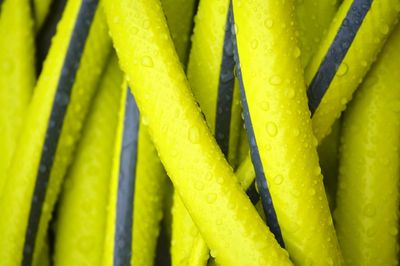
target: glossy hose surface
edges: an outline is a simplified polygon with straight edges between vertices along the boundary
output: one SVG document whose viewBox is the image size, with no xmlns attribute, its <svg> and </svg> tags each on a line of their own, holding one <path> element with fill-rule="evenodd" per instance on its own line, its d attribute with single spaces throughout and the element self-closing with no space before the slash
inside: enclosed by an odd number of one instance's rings
<svg viewBox="0 0 400 266">
<path fill-rule="evenodd" d="M 8 179 L 0 199 L 0 208 L 7 219 L 0 219 L 0 249 L 1 265 L 13 265 L 20 264 L 27 265 L 36 260 L 44 240 L 53 207 L 78 137 L 90 102 L 110 50 L 110 41 L 102 12 L 97 10 L 97 1 L 85 0 L 73 0 L 69 1 L 59 27 L 32 98 L 10 170 Z"/>
<path fill-rule="evenodd" d="M 166 169 L 184 203 L 218 262 L 225 264 L 253 265 L 255 260 L 262 265 L 290 264 L 285 251 L 280 248 L 237 183 L 235 177 L 212 136 L 195 103 L 183 71 L 173 47 L 159 1 L 153 0 L 143 0 L 135 1 L 121 0 L 119 1 L 106 1 L 105 8 L 111 32 L 123 69 L 127 74 L 144 122 L 148 125 L 149 131 Z"/>
<path fill-rule="evenodd" d="M 400 161 L 399 153 L 400 143 L 400 87 L 398 81 L 400 74 L 400 56 L 398 48 L 400 47 L 400 27 L 396 26 L 380 56 L 356 94 L 348 110 L 345 114 L 342 132 L 340 159 L 339 182 L 337 197 L 337 208 L 335 212 L 335 219 L 338 230 L 338 236 L 346 263 L 350 265 L 396 265 L 398 258 L 398 242 L 399 218 L 398 220 Z"/>
<path fill-rule="evenodd" d="M 237 71 L 241 86 L 241 94 L 245 120 L 253 163 L 256 169 L 258 186 L 266 213 L 267 222 L 278 239 L 280 233 L 293 262 L 300 265 L 314 264 L 319 265 L 329 264 L 342 265 L 342 260 L 323 185 L 316 149 L 317 141 L 313 135 L 310 114 L 308 109 L 301 63 L 299 57 L 298 48 L 291 39 L 295 34 L 290 22 L 294 20 L 294 1 L 278 2 L 254 1 L 250 2 L 237 0 L 233 2 L 233 13 L 237 45 Z M 263 23 L 269 19 L 273 21 L 272 25 Z M 252 75 L 262 68 L 263 72 Z M 247 20 L 250 15 L 253 19 Z"/>
<path fill-rule="evenodd" d="M 119 69 L 116 55 L 113 55 L 109 61 L 101 80 L 87 118 L 74 160 L 68 172 L 61 195 L 58 211 L 54 261 L 56 266 L 67 265 L 100 265 L 102 260 L 104 245 L 104 231 L 106 224 L 106 208 L 108 204 L 108 196 L 111 173 L 112 157 L 116 133 L 118 115 L 121 95 L 122 73 Z"/>
</svg>

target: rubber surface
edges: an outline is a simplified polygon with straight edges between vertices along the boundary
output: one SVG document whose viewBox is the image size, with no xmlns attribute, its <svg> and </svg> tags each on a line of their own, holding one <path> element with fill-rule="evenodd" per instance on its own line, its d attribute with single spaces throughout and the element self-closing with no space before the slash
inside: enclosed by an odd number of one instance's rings
<svg viewBox="0 0 400 266">
<path fill-rule="evenodd" d="M 144 121 L 159 153 L 160 157 L 182 200 L 218 262 L 224 264 L 254 265 L 254 260 L 263 265 L 291 265 L 286 252 L 280 248 L 237 183 L 233 173 L 207 127 L 194 100 L 170 38 L 160 2 L 155 0 L 127 1 L 129 0 L 113 1 L 105 1 L 105 8 L 113 41 L 120 59 L 122 68 L 128 75 L 133 93 Z M 193 184 L 200 184 L 197 189 Z"/>
<path fill-rule="evenodd" d="M 270 191 L 271 199 L 264 199 L 263 206 L 273 204 L 284 242 L 293 262 L 299 265 L 330 265 L 342 265 L 342 259 L 324 190 L 316 149 L 317 142 L 312 132 L 310 113 L 308 109 L 301 64 L 295 43 L 291 39 L 294 34 L 294 28 L 290 22 L 294 20 L 293 1 L 279 2 L 270 2 L 260 1 L 246 2 L 233 0 L 233 10 L 238 53 L 237 64 L 238 77 L 241 84 L 241 97 L 253 163 L 256 169 L 258 186 L 261 196 L 265 198 L 266 187 Z M 266 214 L 268 223 L 273 216 L 270 207 Z M 273 21 L 272 26 L 263 24 L 269 19 Z M 276 225 L 272 224 L 275 235 L 278 236 Z M 265 69 L 260 73 L 259 68 Z M 249 16 L 254 19 L 248 21 Z"/>
<path fill-rule="evenodd" d="M 330 81 L 318 107 L 314 106 L 315 112 L 313 116 L 313 123 L 314 133 L 319 142 L 329 133 L 334 122 L 345 108 L 347 103 L 367 72 L 372 63 L 376 58 L 386 39 L 399 17 L 400 5 L 400 0 L 374 0 L 370 6 L 371 0 L 345 0 L 340 7 L 325 37 L 315 55 L 310 62 L 305 72 L 305 78 L 306 82 L 311 88 L 310 94 L 314 95 L 313 80 L 321 80 Z M 360 25 L 352 41 L 348 38 L 358 23 Z M 323 70 L 326 61 L 332 57 L 333 61 L 327 63 L 331 66 L 327 72 Z M 331 70 L 335 71 L 334 75 L 331 79 Z M 318 91 L 324 87 L 315 87 Z M 339 40 L 347 41 L 340 44 Z M 336 46 L 337 43 L 343 46 Z"/>
<path fill-rule="evenodd" d="M 29 0 L 8 0 L 1 3 L 0 20 L 0 36 L 8 36 L 0 38 L 0 79 L 0 172 L 0 195 L 2 194 L 2 190 L 8 178 L 7 172 L 17 144 L 17 140 L 26 114 L 26 110 L 30 101 L 32 92 L 35 85 L 35 71 L 34 56 L 35 52 L 34 41 L 34 27 Z"/>
<path fill-rule="evenodd" d="M 338 235 L 346 263 L 350 265 L 396 265 L 398 260 L 399 202 L 399 195 L 400 159 L 399 155 L 400 141 L 400 87 L 398 81 L 400 74 L 400 56 L 398 48 L 400 47 L 400 26 L 398 25 L 387 42 L 379 58 L 372 68 L 367 77 L 359 89 L 344 116 L 341 144 L 339 179 L 337 198 L 337 208 L 335 212 L 335 219 L 338 230 Z"/>
<path fill-rule="evenodd" d="M 86 0 L 80 1 L 74 0 L 68 2 L 64 16 L 60 23 L 42 73 L 37 84 L 33 98 L 28 110 L 26 118 L 10 170 L 9 179 L 4 188 L 4 192 L 0 199 L 0 208 L 7 219 L 1 219 L 0 224 L 0 255 L 3 265 L 14 265 L 23 262 L 28 265 L 37 258 L 40 249 L 43 243 L 51 213 L 59 191 L 60 185 L 65 175 L 65 171 L 71 160 L 71 156 L 74 150 L 76 141 L 79 136 L 83 121 L 111 47 L 103 15 L 100 11 L 95 13 L 93 23 L 89 19 L 85 19 L 84 24 L 91 23 L 90 28 L 86 42 L 74 43 L 91 49 L 84 49 L 78 65 L 76 75 L 72 73 L 77 65 L 70 68 L 66 62 L 74 61 L 67 56 L 70 46 L 70 40 L 74 38 L 74 27 L 78 20 L 78 15 L 83 5 L 91 8 L 96 5 L 96 1 Z M 64 84 L 59 81 L 69 75 L 74 76 L 74 81 L 66 79 Z M 57 142 L 47 142 L 50 146 L 44 146 L 45 140 L 53 140 Z M 85 16 L 92 13 L 81 12 Z M 51 161 L 44 161 L 47 157 Z M 74 56 L 80 54 L 73 52 Z M 84 27 L 79 27 L 82 32 Z"/>
<path fill-rule="evenodd" d="M 66 265 L 101 265 L 104 248 L 104 230 L 106 223 L 106 208 L 108 204 L 108 197 L 111 174 L 112 156 L 116 133 L 118 115 L 121 95 L 122 73 L 119 69 L 117 56 L 113 55 L 110 59 L 101 80 L 87 118 L 74 160 L 68 172 L 60 198 L 57 219 L 57 230 L 55 246 L 54 265 L 59 266 Z"/>
<path fill-rule="evenodd" d="M 166 175 L 158 157 L 145 125 L 139 121 L 139 115 L 135 101 L 125 82 L 123 88 L 124 92 L 121 98 L 121 107 L 119 115 L 118 130 L 115 147 L 109 198 L 105 245 L 103 260 L 103 265 L 152 265 L 155 258 L 155 253 L 162 211 L 163 189 L 166 183 Z"/>
<path fill-rule="evenodd" d="M 234 70 L 233 48 L 231 40 L 231 31 L 228 16 L 229 1 L 220 4 L 216 10 L 214 1 L 201 1 L 196 17 L 194 33 L 187 72 L 189 83 L 210 128 L 221 150 L 233 168 L 236 164 L 237 151 L 241 122 L 238 89 L 235 85 Z M 189 215 L 180 212 L 187 212 L 182 203 L 176 203 L 173 209 L 174 215 L 182 220 L 173 219 L 173 234 L 171 250 L 173 265 L 194 265 L 205 264 L 209 256 L 209 252 L 207 247 Z M 173 202 L 180 200 L 176 195 Z"/>
</svg>

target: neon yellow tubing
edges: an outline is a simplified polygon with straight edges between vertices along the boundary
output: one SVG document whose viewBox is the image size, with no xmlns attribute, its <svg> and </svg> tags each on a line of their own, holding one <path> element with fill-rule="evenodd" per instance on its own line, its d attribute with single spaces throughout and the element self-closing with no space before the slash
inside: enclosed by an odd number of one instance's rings
<svg viewBox="0 0 400 266">
<path fill-rule="evenodd" d="M 231 39 L 231 32 L 228 18 L 229 0 L 219 4 L 217 9 L 214 1 L 206 0 L 201 2 L 196 17 L 196 23 L 192 40 L 192 45 L 187 72 L 189 83 L 210 128 L 214 135 L 216 140 L 231 166 L 235 168 L 238 143 L 241 124 L 239 95 L 238 86 L 235 87 L 233 49 Z M 171 256 L 173 265 L 199 264 L 199 260 L 206 263 L 209 252 L 196 227 L 192 221 L 183 204 L 179 203 L 179 197 L 175 192 L 173 214 L 177 218 L 173 218 Z M 181 220 L 176 219 L 181 216 Z"/>
<path fill-rule="evenodd" d="M 316 148 L 317 142 L 312 132 L 312 125 L 308 108 L 301 63 L 299 58 L 298 49 L 291 39 L 295 30 L 290 22 L 294 20 L 293 1 L 271 1 L 255 0 L 251 2 L 237 0 L 232 2 L 237 44 L 238 77 L 241 83 L 241 94 L 245 120 L 253 162 L 257 173 L 257 181 L 267 218 L 267 222 L 279 242 L 286 247 L 293 262 L 297 265 L 342 265 L 342 260 L 322 181 Z M 264 22 L 269 19 L 273 21 L 273 27 L 265 27 Z"/>
<path fill-rule="evenodd" d="M 118 130 L 115 146 L 108 211 L 103 265 L 151 265 L 154 261 L 160 221 L 162 217 L 162 211 L 163 189 L 165 185 L 166 177 L 163 167 L 157 156 L 157 154 L 146 128 L 139 120 L 139 113 L 134 99 L 125 82 L 123 88 L 124 92 L 121 99 L 121 107 L 119 115 Z"/>
<path fill-rule="evenodd" d="M 196 104 L 173 46 L 162 10 L 160 2 L 156 0 L 140 0 L 136 1 L 122 0 L 106 0 L 105 8 L 111 33 L 123 69 L 127 74 L 141 113 L 144 124 L 148 125 L 149 131 L 166 169 L 187 209 L 216 258 L 217 262 L 224 265 L 254 265 L 255 261 L 262 265 L 291 265 L 286 252 L 280 248 L 267 228 L 236 181 L 233 173 L 207 127 Z"/>
<path fill-rule="evenodd" d="M 85 0 L 73 0 L 68 2 L 64 15 L 60 23 L 42 73 L 37 84 L 25 121 L 14 157 L 10 167 L 9 176 L 0 199 L 0 208 L 5 219 L 0 219 L 0 249 L 1 265 L 17 265 L 23 263 L 29 264 L 36 260 L 41 249 L 47 229 L 47 225 L 67 167 L 71 161 L 71 157 L 91 99 L 111 48 L 111 44 L 102 11 L 97 11 L 97 1 Z"/>
<path fill-rule="evenodd" d="M 33 21 L 31 15 L 30 5 L 28 0 L 5 0 L 0 7 L 0 37 L 0 56 L 0 141 L 0 195 L 2 194 L 2 190 L 5 183 L 8 178 L 7 171 L 14 153 L 18 137 L 30 99 L 33 88 L 35 84 L 34 45 Z"/>
<path fill-rule="evenodd" d="M 104 231 L 106 224 L 106 207 L 108 203 L 108 197 L 111 173 L 112 157 L 114 146 L 121 93 L 122 73 L 119 69 L 117 58 L 114 54 L 110 60 L 106 70 L 102 77 L 97 93 L 93 101 L 73 163 L 69 169 L 64 188 L 61 195 L 58 212 L 54 260 L 55 266 L 68 265 L 100 265 L 102 260 L 104 247 Z"/>
<path fill-rule="evenodd" d="M 350 265 L 395 265 L 398 260 L 398 239 L 399 221 L 398 217 L 400 164 L 399 150 L 400 146 L 400 85 L 398 81 L 400 74 L 400 56 L 398 52 L 400 45 L 400 26 L 398 25 L 393 32 L 376 63 L 375 63 L 345 114 L 344 119 L 342 133 L 339 180 L 335 218 L 338 231 L 338 236 L 346 263 Z"/>
<path fill-rule="evenodd" d="M 320 141 L 329 133 L 334 122 L 345 108 L 353 93 L 361 82 L 384 43 L 388 35 L 399 18 L 400 0 L 345 0 L 340 7 L 319 48 L 311 60 L 305 72 L 305 79 L 308 86 L 309 105 L 313 116 L 313 127 L 316 138 Z"/>
<path fill-rule="evenodd" d="M 339 5 L 338 0 L 295 0 L 295 9 L 297 21 L 297 25 L 299 40 L 301 48 L 301 57 L 303 66 L 306 66 L 317 48 L 332 20 L 336 12 Z"/>
<path fill-rule="evenodd" d="M 162 5 L 166 18 L 170 33 L 175 46 L 176 51 L 182 64 L 185 66 L 187 62 L 189 53 L 190 43 L 190 36 L 192 32 L 193 22 L 193 18 L 196 12 L 196 4 L 197 0 L 161 0 Z"/>
</svg>

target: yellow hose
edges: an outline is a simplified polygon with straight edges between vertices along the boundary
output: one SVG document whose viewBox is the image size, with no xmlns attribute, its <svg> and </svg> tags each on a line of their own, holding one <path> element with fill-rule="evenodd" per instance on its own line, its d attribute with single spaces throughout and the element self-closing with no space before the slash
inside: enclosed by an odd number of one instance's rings
<svg viewBox="0 0 400 266">
<path fill-rule="evenodd" d="M 165 185 L 166 177 L 163 167 L 158 159 L 156 151 L 147 132 L 147 128 L 139 120 L 139 114 L 134 99 L 125 83 L 123 87 L 124 92 L 121 98 L 121 107 L 119 115 L 118 130 L 115 147 L 109 198 L 103 265 L 151 265 L 154 260 L 160 221 L 162 217 L 163 188 Z"/>
<path fill-rule="evenodd" d="M 65 1 L 63 0 L 31 0 L 29 1 L 33 2 L 34 13 L 35 23 L 35 27 L 36 31 L 39 31 L 45 21 L 46 18 L 51 11 L 50 8 L 53 1 Z"/>
<path fill-rule="evenodd" d="M 0 135 L 0 195 L 2 194 L 2 190 L 9 177 L 7 171 L 10 165 L 12 157 L 16 148 L 18 138 L 35 83 L 35 72 L 34 55 L 35 55 L 33 22 L 29 0 L 5 0 L 0 7 L 0 36 L 4 36 L 0 40 Z"/>
<path fill-rule="evenodd" d="M 0 219 L 0 249 L 1 265 L 29 264 L 36 260 L 41 249 L 51 215 L 66 169 L 69 164 L 90 102 L 111 49 L 111 45 L 102 11 L 95 12 L 97 8 L 97 1 L 81 0 L 72 0 L 68 3 L 40 77 L 30 104 L 13 159 L 8 173 L 9 177 L 4 187 L 0 200 L 0 208 L 5 219 Z"/>
<path fill-rule="evenodd" d="M 316 149 L 317 141 L 313 135 L 310 114 L 308 109 L 299 51 L 293 39 L 295 29 L 290 22 L 294 20 L 293 1 L 280 2 L 257 0 L 251 2 L 237 0 L 232 2 L 237 44 L 237 70 L 241 86 L 241 95 L 246 127 L 249 138 L 252 160 L 257 172 L 257 181 L 267 218 L 267 222 L 279 242 L 286 247 L 293 262 L 298 265 L 342 265 L 342 260 L 323 185 Z"/>
<path fill-rule="evenodd" d="M 400 142 L 400 87 L 398 80 L 400 73 L 400 56 L 398 48 L 400 47 L 400 27 L 398 24 L 387 42 L 379 58 L 372 68 L 367 77 L 359 89 L 344 116 L 342 134 L 338 193 L 337 194 L 337 208 L 335 212 L 335 218 L 339 240 L 342 248 L 345 261 L 348 265 L 395 265 L 398 261 L 398 241 L 399 221 L 398 217 L 399 195 L 400 160 L 399 154 Z"/>
<path fill-rule="evenodd" d="M 196 104 L 173 46 L 162 10 L 160 2 L 156 0 L 120 1 L 106 0 L 105 8 L 112 37 L 123 69 L 129 78 L 129 82 L 138 104 L 144 124 L 148 125 L 150 134 L 160 155 L 161 160 L 174 184 L 175 188 L 218 262 L 227 265 L 254 265 L 255 260 L 259 265 L 291 265 L 286 252 L 280 248 L 238 184 L 230 167 L 223 157 Z"/>
<path fill-rule="evenodd" d="M 230 27 L 227 20 L 228 16 L 229 1 L 219 4 L 218 8 L 215 8 L 215 1 L 201 1 L 196 18 L 196 23 L 192 40 L 192 45 L 187 72 L 189 83 L 209 126 L 232 168 L 236 166 L 237 149 L 241 125 L 239 95 L 237 83 L 234 78 L 234 61 Z M 171 247 L 172 265 L 197 265 L 206 264 L 209 256 L 209 250 L 184 206 L 180 201 L 179 196 L 174 193 L 174 212 L 172 236 L 173 245 Z"/>
<path fill-rule="evenodd" d="M 97 93 L 92 104 L 74 160 L 68 172 L 60 199 L 57 220 L 57 230 L 55 246 L 54 262 L 56 266 L 65 265 L 100 265 L 102 260 L 104 245 L 104 231 L 106 224 L 106 207 L 108 203 L 108 196 L 111 173 L 112 157 L 115 139 L 121 91 L 122 73 L 119 69 L 117 58 L 114 54 L 110 59 L 107 67 L 101 79 Z"/>
<path fill-rule="evenodd" d="M 319 48 L 311 60 L 305 72 L 305 79 L 308 86 L 309 105 L 313 115 L 313 127 L 316 138 L 320 141 L 329 133 L 334 122 L 345 108 L 347 103 L 367 72 L 372 63 L 375 59 L 393 27 L 399 18 L 400 0 L 344 0 Z"/>
</svg>

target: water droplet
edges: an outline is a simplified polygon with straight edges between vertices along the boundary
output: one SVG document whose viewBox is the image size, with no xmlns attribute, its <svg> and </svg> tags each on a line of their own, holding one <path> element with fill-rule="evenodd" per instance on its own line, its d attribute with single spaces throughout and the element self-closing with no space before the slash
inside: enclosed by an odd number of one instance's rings
<svg viewBox="0 0 400 266">
<path fill-rule="evenodd" d="M 337 71 L 337 76 L 341 77 L 345 75 L 346 75 L 346 74 L 348 71 L 348 65 L 346 63 L 342 63 L 339 67 Z"/>
<path fill-rule="evenodd" d="M 258 41 L 255 39 L 251 41 L 251 47 L 252 49 L 256 49 L 258 46 Z"/>
<path fill-rule="evenodd" d="M 211 193 L 207 195 L 207 202 L 210 204 L 215 202 L 217 197 L 218 196 L 214 193 Z"/>
<path fill-rule="evenodd" d="M 200 190 L 200 191 L 204 189 L 204 187 L 205 187 L 203 182 L 199 181 L 195 183 L 195 189 Z"/>
<path fill-rule="evenodd" d="M 297 128 L 293 130 L 295 131 L 293 132 L 295 137 L 298 137 L 300 133 L 300 132 Z"/>
<path fill-rule="evenodd" d="M 275 175 L 274 182 L 276 185 L 280 185 L 283 181 L 283 176 L 281 175 L 277 175 L 276 177 Z"/>
<path fill-rule="evenodd" d="M 197 128 L 198 127 L 191 127 L 189 130 L 188 136 L 189 140 L 193 143 L 198 143 L 199 139 L 199 132 Z"/>
<path fill-rule="evenodd" d="M 380 29 L 381 33 L 385 35 L 388 34 L 390 29 L 388 25 L 387 24 L 383 24 L 385 25 L 382 25 Z"/>
<path fill-rule="evenodd" d="M 269 102 L 265 101 L 263 102 L 262 102 L 260 106 L 261 106 L 262 110 L 267 111 L 271 108 L 270 107 Z"/>
<path fill-rule="evenodd" d="M 293 99 L 296 93 L 296 91 L 292 88 L 290 88 L 289 90 L 288 88 L 287 95 L 289 99 Z"/>
<path fill-rule="evenodd" d="M 311 196 L 314 196 L 316 193 L 316 191 L 313 187 L 312 190 L 311 188 L 309 192 Z"/>
<path fill-rule="evenodd" d="M 275 123 L 271 122 L 268 122 L 266 127 L 267 131 L 267 132 L 271 137 L 275 137 L 277 134 L 277 130 L 278 132 L 277 125 L 276 127 Z"/>
<path fill-rule="evenodd" d="M 271 18 L 270 20 L 269 18 L 265 20 L 264 23 L 265 27 L 270 28 L 273 26 L 273 22 Z"/>
<path fill-rule="evenodd" d="M 145 56 L 143 57 L 141 62 L 143 66 L 151 68 L 152 66 L 153 68 L 153 62 L 152 58 L 148 56 Z"/>
<path fill-rule="evenodd" d="M 296 58 L 300 57 L 301 53 L 301 51 L 299 47 L 295 47 L 293 52 L 293 56 Z"/>
<path fill-rule="evenodd" d="M 389 232 L 390 232 L 391 235 L 396 236 L 398 234 L 398 230 L 397 227 L 393 226 L 394 227 L 391 227 Z"/>
<path fill-rule="evenodd" d="M 272 76 L 269 80 L 270 84 L 273 85 L 277 85 L 281 84 L 282 81 L 280 77 L 276 75 Z"/>
</svg>

